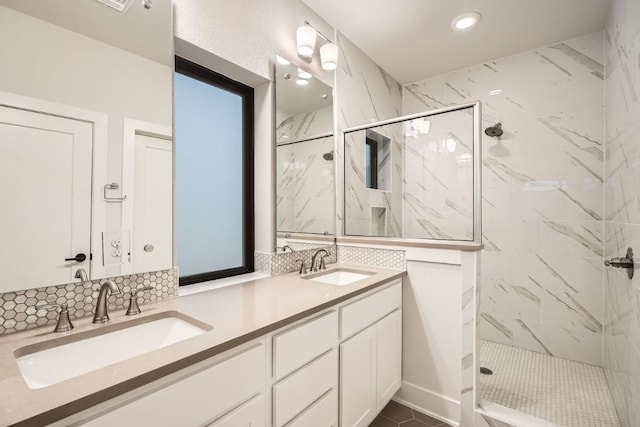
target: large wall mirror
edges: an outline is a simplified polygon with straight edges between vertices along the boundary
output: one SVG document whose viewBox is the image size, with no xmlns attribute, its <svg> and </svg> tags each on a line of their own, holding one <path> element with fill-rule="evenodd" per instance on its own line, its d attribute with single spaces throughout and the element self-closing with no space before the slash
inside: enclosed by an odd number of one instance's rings
<svg viewBox="0 0 640 427">
<path fill-rule="evenodd" d="M 86 279 L 78 272 L 81 268 L 91 279 L 165 269 L 173 266 L 172 221 L 172 94 L 173 54 L 170 0 L 114 2 L 124 4 L 121 12 L 97 0 L 0 0 L 0 38 L 3 52 L 0 70 L 0 170 L 2 209 L 0 214 L 5 231 L 0 242 L 0 292 L 63 284 Z"/>
<path fill-rule="evenodd" d="M 288 243 L 287 237 L 295 234 L 299 237 L 334 236 L 335 198 L 335 184 L 333 104 L 332 87 L 314 76 L 283 58 L 277 56 L 275 73 L 276 85 L 276 162 L 277 190 L 276 201 L 278 248 Z"/>
</svg>

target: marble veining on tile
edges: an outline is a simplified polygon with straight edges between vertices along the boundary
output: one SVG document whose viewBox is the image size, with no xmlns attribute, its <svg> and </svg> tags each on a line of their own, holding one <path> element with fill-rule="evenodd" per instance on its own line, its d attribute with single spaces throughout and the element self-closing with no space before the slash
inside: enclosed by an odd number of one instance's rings
<svg viewBox="0 0 640 427">
<path fill-rule="evenodd" d="M 483 240 L 485 247 L 482 253 L 479 328 L 481 338 L 595 365 L 601 363 L 601 333 L 604 322 L 602 304 L 602 259 L 605 242 L 602 232 L 604 182 L 603 99 L 604 40 L 602 31 L 405 85 L 403 100 L 403 113 L 408 114 L 479 99 L 482 103 L 482 129 L 501 123 L 504 134 L 499 139 L 483 135 L 482 162 L 483 185 L 482 190 Z M 410 207 L 424 211 L 422 226 L 435 231 L 440 217 L 422 208 L 419 197 L 406 197 Z M 468 207 L 452 199 L 448 206 L 453 214 L 469 212 Z M 406 153 L 407 158 L 414 155 L 415 149 Z"/>
<path fill-rule="evenodd" d="M 628 247 L 632 247 L 636 254 L 640 254 L 640 131 L 640 6 L 636 0 L 612 0 L 605 32 L 605 120 L 606 124 L 605 171 L 604 255 L 606 259 L 624 255 Z M 604 278 L 604 348 L 603 363 L 606 377 L 622 427 L 632 427 L 640 425 L 640 326 L 640 275 L 636 274 L 631 280 L 622 270 L 606 268 Z"/>
</svg>

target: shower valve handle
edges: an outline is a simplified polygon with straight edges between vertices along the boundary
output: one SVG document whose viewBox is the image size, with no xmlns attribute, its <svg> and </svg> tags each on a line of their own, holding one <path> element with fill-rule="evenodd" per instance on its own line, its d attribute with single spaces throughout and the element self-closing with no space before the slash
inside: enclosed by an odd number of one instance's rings
<svg viewBox="0 0 640 427">
<path fill-rule="evenodd" d="M 621 268 L 626 269 L 629 279 L 633 278 L 634 269 L 634 265 L 633 254 L 632 248 L 629 247 L 625 257 L 614 257 L 608 260 L 604 261 L 605 266 L 617 268 Z"/>
</svg>

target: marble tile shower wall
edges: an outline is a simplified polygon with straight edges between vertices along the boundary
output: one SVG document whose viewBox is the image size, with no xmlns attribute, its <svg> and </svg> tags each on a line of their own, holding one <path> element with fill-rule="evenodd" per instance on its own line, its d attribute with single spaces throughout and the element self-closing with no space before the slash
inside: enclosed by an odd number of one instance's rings
<svg viewBox="0 0 640 427">
<path fill-rule="evenodd" d="M 422 134 L 415 132 L 404 138 L 404 147 L 403 228 L 405 237 L 432 239 L 463 240 L 473 240 L 473 201 L 474 197 L 473 184 L 473 110 L 469 108 L 428 117 L 430 128 L 428 133 Z"/>
<path fill-rule="evenodd" d="M 400 117 L 402 108 L 402 89 L 401 85 L 339 31 L 336 38 L 341 60 L 336 71 L 336 87 L 340 88 L 339 93 L 336 97 L 337 119 L 337 130 L 341 131 L 347 128 L 387 119 Z M 394 235 L 400 235 L 402 218 L 400 192 L 387 193 L 364 189 L 364 150 L 362 155 L 347 164 L 345 174 L 355 177 L 353 185 L 347 184 L 345 195 L 347 229 L 350 233 L 369 234 L 371 227 L 371 219 L 372 206 L 386 209 L 388 229 Z M 392 148 L 392 188 L 401 188 L 401 148 L 395 144 Z M 337 155 L 341 162 L 345 159 L 343 141 L 338 141 Z M 343 215 L 342 209 L 338 209 L 338 216 L 341 220 Z M 366 141 L 360 140 L 362 151 Z M 348 226 L 353 217 L 353 227 Z"/>
<path fill-rule="evenodd" d="M 402 125 L 398 123 L 382 127 L 372 128 L 375 132 L 389 139 L 390 149 L 386 152 L 386 156 L 381 156 L 378 163 L 378 189 L 371 189 L 366 187 L 365 155 L 366 139 L 366 130 L 345 134 L 344 140 L 345 148 L 345 203 L 346 207 L 345 234 L 349 235 L 370 236 L 402 237 Z M 387 167 L 391 167 L 391 171 L 384 172 Z M 386 174 L 390 179 L 382 179 Z"/>
<path fill-rule="evenodd" d="M 606 31 L 605 44 L 606 61 L 605 66 L 605 109 L 606 137 L 605 154 L 605 259 L 623 255 L 628 247 L 633 247 L 637 258 L 640 254 L 640 3 L 636 0 L 612 0 Z M 636 274 L 631 281 L 622 270 L 605 268 L 605 294 L 604 366 L 607 379 L 621 423 L 625 427 L 640 426 L 640 303 L 640 274 Z"/>
<path fill-rule="evenodd" d="M 4 293 L 0 294 L 0 335 L 34 328 L 47 325 L 55 325 L 58 313 L 54 310 L 50 311 L 38 309 L 39 305 L 68 303 L 71 320 L 89 316 L 93 314 L 101 280 L 94 280 L 88 283 L 72 283 Z M 118 295 L 111 295 L 109 299 L 109 310 L 122 310 L 128 307 L 128 293 L 134 289 L 149 285 L 154 287 L 151 291 L 140 292 L 138 295 L 141 306 L 145 303 L 154 302 L 177 296 L 178 290 L 178 269 L 170 269 L 160 271 L 113 277 L 114 282 L 119 285 L 122 293 Z"/>
<path fill-rule="evenodd" d="M 277 111 L 276 141 L 280 143 L 300 140 L 333 131 L 333 106 L 329 106 L 296 115 L 290 115 L 281 111 Z"/>
<path fill-rule="evenodd" d="M 603 324 L 602 290 L 603 110 L 603 33 L 599 32 L 410 84 L 404 87 L 403 113 L 407 114 L 475 100 L 483 101 L 483 128 L 502 122 L 505 134 L 499 139 L 483 136 L 483 240 L 485 245 L 481 268 L 482 298 L 479 338 L 597 365 L 601 363 L 601 347 Z"/>
<path fill-rule="evenodd" d="M 330 136 L 286 145 L 277 145 L 277 190 L 276 194 L 277 228 L 278 232 L 298 232 L 324 234 L 334 234 L 334 161 L 325 159 L 324 155 L 331 152 L 334 148 L 334 137 Z"/>
</svg>

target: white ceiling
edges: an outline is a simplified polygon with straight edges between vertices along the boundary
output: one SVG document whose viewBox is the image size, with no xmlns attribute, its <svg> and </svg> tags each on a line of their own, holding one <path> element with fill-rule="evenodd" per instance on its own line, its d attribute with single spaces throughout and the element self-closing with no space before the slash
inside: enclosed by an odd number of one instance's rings
<svg viewBox="0 0 640 427">
<path fill-rule="evenodd" d="M 609 0 L 347 0 L 301 0 L 364 51 L 383 68 L 403 84 L 543 46 L 604 29 Z M 455 33 L 451 28 L 451 22 L 454 17 L 469 11 L 479 12 L 484 18 L 471 32 Z"/>
<path fill-rule="evenodd" d="M 84 35 L 102 42 L 169 66 L 173 64 L 173 51 L 172 47 L 173 39 L 171 19 L 171 2 L 165 0 L 153 1 L 153 7 L 149 10 L 143 8 L 141 0 L 135 0 L 129 10 L 124 14 L 106 6 L 95 0 L 0 0 L 0 5 L 10 8 L 50 23 Z"/>
</svg>

